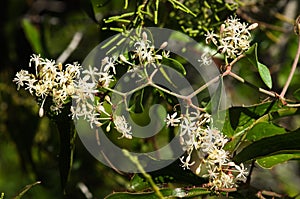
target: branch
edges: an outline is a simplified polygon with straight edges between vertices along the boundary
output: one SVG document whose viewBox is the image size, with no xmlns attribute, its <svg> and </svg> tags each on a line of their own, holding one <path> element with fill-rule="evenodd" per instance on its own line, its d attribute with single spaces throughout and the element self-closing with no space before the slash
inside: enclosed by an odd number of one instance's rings
<svg viewBox="0 0 300 199">
<path fill-rule="evenodd" d="M 293 63 L 292 68 L 289 75 L 287 80 L 282 91 L 280 95 L 280 98 L 284 98 L 285 95 L 289 86 L 291 81 L 296 69 L 300 54 L 300 34 L 298 37 L 298 47 L 296 55 Z"/>
<path fill-rule="evenodd" d="M 57 59 L 57 63 L 64 63 L 69 57 L 77 47 L 79 44 L 83 36 L 83 33 L 81 32 L 76 32 L 73 37 L 70 43 L 66 49 L 64 51 Z"/>
</svg>

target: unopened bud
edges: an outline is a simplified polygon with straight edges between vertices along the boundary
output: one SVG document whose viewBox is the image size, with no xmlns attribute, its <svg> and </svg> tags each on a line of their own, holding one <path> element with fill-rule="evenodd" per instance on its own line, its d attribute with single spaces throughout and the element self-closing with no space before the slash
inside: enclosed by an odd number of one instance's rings
<svg viewBox="0 0 300 199">
<path fill-rule="evenodd" d="M 295 21 L 294 28 L 294 30 L 295 34 L 300 35 L 300 14 Z"/>
<path fill-rule="evenodd" d="M 146 41 L 147 41 L 147 36 L 146 32 L 143 32 L 142 35 L 143 40 Z"/>
<path fill-rule="evenodd" d="M 120 55 L 119 56 L 121 61 L 126 62 L 127 62 L 127 61 L 124 55 L 122 54 Z"/>
<path fill-rule="evenodd" d="M 163 42 L 160 47 L 159 49 L 164 49 L 168 44 L 168 42 Z"/>
<path fill-rule="evenodd" d="M 248 30 L 252 30 L 258 27 L 258 23 L 255 23 L 251 24 L 248 28 Z"/>
<path fill-rule="evenodd" d="M 225 24 L 222 24 L 220 27 L 220 34 L 222 34 L 225 28 Z"/>
<path fill-rule="evenodd" d="M 111 102 L 110 98 L 111 97 L 107 95 L 103 98 L 110 104 L 113 105 Z"/>
<path fill-rule="evenodd" d="M 196 174 L 199 175 L 201 171 L 201 163 L 198 168 L 196 170 Z"/>
<path fill-rule="evenodd" d="M 110 124 L 111 126 L 111 122 L 107 125 L 106 130 L 106 132 L 109 132 L 111 129 Z"/>
<path fill-rule="evenodd" d="M 43 107 L 40 107 L 39 112 L 39 116 L 42 117 L 44 116 L 44 111 Z"/>
<path fill-rule="evenodd" d="M 103 58 L 101 63 L 102 65 L 103 66 L 107 64 L 109 60 L 109 57 L 104 57 L 106 58 Z"/>
</svg>

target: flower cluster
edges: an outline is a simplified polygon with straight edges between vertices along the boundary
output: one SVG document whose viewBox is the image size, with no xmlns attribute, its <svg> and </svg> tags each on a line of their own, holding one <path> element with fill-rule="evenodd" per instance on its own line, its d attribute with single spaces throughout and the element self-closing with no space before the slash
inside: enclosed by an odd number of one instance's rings
<svg viewBox="0 0 300 199">
<path fill-rule="evenodd" d="M 59 114 L 66 104 L 71 102 L 72 98 L 74 100 L 70 110 L 72 119 L 84 118 L 89 123 L 92 129 L 95 126 L 100 127 L 103 123 L 102 121 L 112 120 L 112 116 L 105 108 L 103 104 L 106 102 L 110 103 L 110 99 L 108 95 L 104 96 L 102 100 L 99 96 L 98 98 L 100 88 L 108 88 L 111 82 L 114 81 L 114 75 L 116 74 L 115 63 L 116 59 L 111 57 L 105 57 L 102 61 L 100 68 L 93 67 L 89 66 L 86 70 L 82 70 L 82 66 L 77 63 L 63 65 L 61 64 L 56 64 L 54 60 L 44 59 L 40 55 L 32 55 L 29 63 L 29 67 L 34 66 L 35 73 L 30 73 L 26 70 L 22 70 L 16 73 L 16 77 L 12 80 L 17 84 L 18 88 L 23 87 L 27 90 L 41 101 L 39 113 L 41 118 L 44 114 L 44 107 L 46 99 L 51 103 L 49 112 L 56 114 Z M 122 137 L 131 139 L 131 128 L 128 124 L 123 116 L 117 116 L 115 122 L 116 128 L 122 135 Z"/>
<path fill-rule="evenodd" d="M 89 66 L 89 69 L 82 71 L 82 77 L 78 78 L 76 82 L 76 88 L 74 93 L 72 96 L 74 102 L 71 108 L 71 114 L 73 119 L 78 119 L 82 117 L 90 123 L 91 129 L 95 126 L 100 127 L 102 124 L 101 120 L 109 120 L 111 119 L 110 115 L 103 105 L 106 100 L 109 104 L 110 100 L 108 95 L 104 96 L 103 99 L 96 97 L 99 93 L 99 89 L 109 87 L 110 83 L 114 81 L 113 76 L 116 72 L 115 73 L 114 58 L 105 57 L 102 61 L 100 69 L 93 67 Z M 102 118 L 104 114 L 106 117 Z"/>
<path fill-rule="evenodd" d="M 120 60 L 130 66 L 128 72 L 133 73 L 133 77 L 134 76 L 136 75 L 142 79 L 146 77 L 147 76 L 145 68 L 151 66 L 154 68 L 158 68 L 160 64 L 160 63 L 164 57 L 169 57 L 169 51 L 162 50 L 169 44 L 166 42 L 162 43 L 160 47 L 156 49 L 153 43 L 152 45 L 150 40 L 148 40 L 147 32 L 142 32 L 141 37 L 133 38 L 134 40 L 134 45 L 133 43 L 134 50 L 134 54 L 130 62 L 126 59 L 124 55 L 120 54 Z M 158 53 L 161 49 L 163 53 L 159 54 Z"/>
<path fill-rule="evenodd" d="M 176 118 L 176 113 L 167 116 L 166 123 L 171 126 L 180 126 L 180 135 L 181 143 L 187 155 L 180 158 L 180 160 L 184 169 L 190 169 L 196 162 L 192 160 L 192 154 L 195 153 L 198 155 L 197 165 L 196 174 L 209 179 L 209 185 L 212 189 L 216 190 L 224 188 L 232 188 L 238 186 L 235 184 L 239 181 L 245 182 L 248 173 L 243 164 L 237 165 L 231 161 L 228 152 L 224 150 L 224 146 L 228 141 L 224 135 L 217 129 L 213 127 L 208 127 L 209 123 L 213 123 L 210 115 L 206 113 L 194 112 Z"/>
<path fill-rule="evenodd" d="M 250 46 L 251 38 L 250 30 L 256 29 L 255 28 L 259 25 L 256 23 L 249 25 L 246 22 L 242 23 L 241 24 L 240 19 L 230 16 L 232 17 L 229 18 L 221 25 L 219 34 L 215 34 L 212 30 L 212 32 L 207 32 L 206 37 L 206 43 L 208 43 L 212 41 L 214 45 L 218 46 L 218 52 L 224 54 L 230 58 L 235 58 L 240 55 L 244 52 L 248 50 Z"/>
<path fill-rule="evenodd" d="M 62 64 L 56 64 L 55 61 L 42 58 L 38 55 L 32 55 L 29 63 L 29 67 L 34 66 L 35 68 L 35 74 L 32 74 L 25 70 L 18 71 L 13 81 L 17 84 L 18 88 L 23 87 L 30 92 L 30 94 L 34 95 L 41 100 L 41 105 L 39 113 L 41 117 L 44 115 L 44 104 L 47 98 L 52 99 L 52 104 L 49 109 L 56 114 L 60 113 L 65 103 L 69 101 L 71 96 L 75 93 L 75 88 L 74 81 L 79 75 L 81 66 L 77 63 L 67 64 L 64 70 Z"/>
</svg>

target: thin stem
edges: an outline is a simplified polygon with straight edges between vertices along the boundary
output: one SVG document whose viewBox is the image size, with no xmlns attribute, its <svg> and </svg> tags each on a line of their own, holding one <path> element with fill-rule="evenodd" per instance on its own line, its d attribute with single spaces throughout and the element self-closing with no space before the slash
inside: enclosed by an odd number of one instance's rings
<svg viewBox="0 0 300 199">
<path fill-rule="evenodd" d="M 269 91 L 266 90 L 262 88 L 258 87 L 257 87 L 254 85 L 244 80 L 243 78 L 236 74 L 230 71 L 228 74 L 230 76 L 234 78 L 243 83 L 245 83 L 251 85 L 253 87 L 257 88 L 259 92 L 263 93 L 272 97 L 277 97 L 276 93 Z"/>
<path fill-rule="evenodd" d="M 190 99 L 198 94 L 207 88 L 212 84 L 218 81 L 220 77 L 220 75 L 216 76 L 216 77 L 212 79 L 208 82 L 199 88 L 194 92 L 187 96 L 188 99 Z"/>
<path fill-rule="evenodd" d="M 298 37 L 298 47 L 296 55 L 293 63 L 292 68 L 288 77 L 287 82 L 286 82 L 282 91 L 280 95 L 281 98 L 284 98 L 285 95 L 289 86 L 293 76 L 294 76 L 294 73 L 296 69 L 300 54 L 300 34 Z"/>
<path fill-rule="evenodd" d="M 164 197 L 160 191 L 158 186 L 156 185 L 151 176 L 147 173 L 146 172 L 143 167 L 140 163 L 137 157 L 132 155 L 125 149 L 123 149 L 123 151 L 124 155 L 128 157 L 136 166 L 137 168 L 142 174 L 150 184 L 158 197 L 161 199 L 165 198 Z"/>
</svg>

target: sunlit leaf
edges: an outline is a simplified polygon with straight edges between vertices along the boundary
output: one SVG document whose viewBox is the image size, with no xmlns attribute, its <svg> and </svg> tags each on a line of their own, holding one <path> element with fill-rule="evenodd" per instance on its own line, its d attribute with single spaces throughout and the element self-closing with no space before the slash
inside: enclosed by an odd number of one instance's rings
<svg viewBox="0 0 300 199">
<path fill-rule="evenodd" d="M 271 168 L 275 165 L 281 163 L 283 163 L 289 160 L 294 159 L 300 159 L 300 153 L 294 153 L 296 154 L 291 153 L 293 154 L 279 154 L 271 156 L 258 159 L 257 162 L 261 167 L 266 168 Z"/>
<path fill-rule="evenodd" d="M 271 123 L 267 122 L 266 122 L 257 123 L 257 124 L 251 128 L 247 134 L 246 139 L 249 141 L 255 141 L 261 139 L 265 137 L 268 137 L 279 134 L 283 134 L 287 132 L 286 131 L 284 128 L 280 127 L 277 126 Z"/>
<path fill-rule="evenodd" d="M 251 63 L 253 65 L 257 68 L 261 78 L 262 78 L 263 82 L 269 87 L 267 88 L 272 88 L 272 81 L 269 69 L 263 64 L 259 62 L 257 54 L 257 43 L 256 43 L 253 45 L 245 52 L 246 56 Z"/>
<path fill-rule="evenodd" d="M 271 89 L 272 87 L 272 80 L 269 69 L 265 65 L 258 62 L 257 64 L 258 68 L 258 71 L 263 81 L 268 87 L 269 88 Z"/>
<path fill-rule="evenodd" d="M 228 110 L 222 132 L 228 137 L 232 140 L 226 144 L 226 150 L 234 150 L 237 143 L 244 141 L 240 139 L 245 139 L 244 135 L 248 135 L 246 134 L 259 123 L 266 122 L 270 122 L 276 119 L 287 116 L 295 115 L 300 113 L 300 110 L 296 108 L 283 107 L 280 102 L 276 101 L 266 102 L 259 104 L 248 106 L 249 107 L 243 106 L 233 107 Z M 278 130 L 277 132 L 273 132 L 273 135 L 278 134 Z M 256 133 L 254 135 L 257 136 Z M 261 138 L 263 136 L 259 136 Z M 279 131 L 282 132 L 282 130 Z"/>
</svg>

